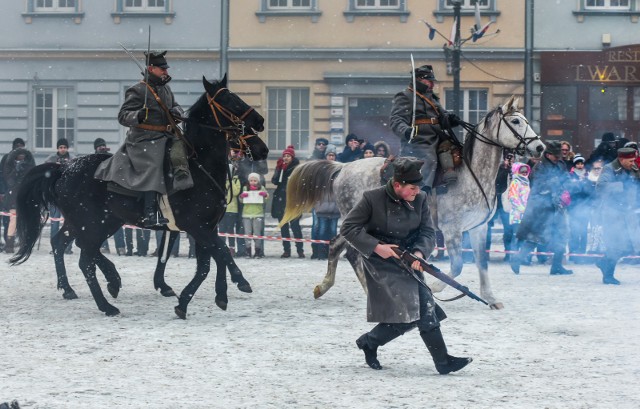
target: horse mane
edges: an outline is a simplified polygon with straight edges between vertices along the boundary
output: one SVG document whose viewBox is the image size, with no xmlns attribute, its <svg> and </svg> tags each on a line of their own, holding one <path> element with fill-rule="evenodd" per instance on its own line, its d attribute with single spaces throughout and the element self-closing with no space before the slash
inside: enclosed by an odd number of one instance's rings
<svg viewBox="0 0 640 409">
<path fill-rule="evenodd" d="M 463 157 L 468 159 L 470 161 L 472 160 L 474 149 L 475 143 L 477 138 L 469 131 L 466 135 L 463 146 Z M 482 126 L 483 130 L 489 128 L 490 124 L 493 117 L 500 108 L 501 107 L 496 107 L 487 114 L 476 127 L 476 129 L 480 126 Z"/>
<path fill-rule="evenodd" d="M 187 111 L 187 121 L 185 121 L 186 127 L 188 130 L 189 125 L 197 125 L 199 120 L 207 116 L 207 114 L 210 110 L 206 96 L 206 92 L 204 92 L 198 99 Z"/>
</svg>

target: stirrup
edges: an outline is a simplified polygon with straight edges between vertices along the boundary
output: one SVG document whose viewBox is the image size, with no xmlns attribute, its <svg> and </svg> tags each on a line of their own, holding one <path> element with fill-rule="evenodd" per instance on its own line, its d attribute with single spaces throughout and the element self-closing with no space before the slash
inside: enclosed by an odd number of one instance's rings
<svg viewBox="0 0 640 409">
<path fill-rule="evenodd" d="M 142 221 L 144 227 L 149 228 L 151 227 L 167 225 L 169 222 L 169 220 L 163 217 L 156 212 L 155 213 L 147 215 Z"/>
</svg>

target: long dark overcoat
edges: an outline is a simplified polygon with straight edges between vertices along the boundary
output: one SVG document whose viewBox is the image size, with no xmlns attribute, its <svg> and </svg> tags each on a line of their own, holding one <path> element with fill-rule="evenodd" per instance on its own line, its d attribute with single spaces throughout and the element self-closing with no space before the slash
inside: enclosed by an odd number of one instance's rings
<svg viewBox="0 0 640 409">
<path fill-rule="evenodd" d="M 362 254 L 368 292 L 367 307 L 367 320 L 371 322 L 394 323 L 410 323 L 420 319 L 419 284 L 397 262 L 394 258 L 383 259 L 373 252 L 376 246 L 380 241 L 389 243 L 393 241 L 401 242 L 412 236 L 412 243 L 408 246 L 410 251 L 420 250 L 425 256 L 431 254 L 435 245 L 435 230 L 429 210 L 426 194 L 422 192 L 410 203 L 398 199 L 388 185 L 364 193 L 362 198 L 349 213 L 342 224 L 340 232 L 353 247 Z M 444 312 L 436 305 L 439 317 L 444 318 Z"/>
<path fill-rule="evenodd" d="M 442 132 L 440 125 L 423 124 L 418 126 L 418 133 L 410 144 L 405 135 L 407 131 L 411 126 L 413 114 L 413 93 L 409 88 L 395 95 L 390 116 L 390 126 L 395 135 L 401 139 L 401 156 L 413 156 L 426 161 L 421 170 L 424 180 L 423 185 L 432 187 L 438 162 L 437 153 L 437 148 Z M 416 120 L 438 118 L 442 114 L 446 112 L 432 92 L 427 92 L 423 94 L 435 105 L 436 109 L 420 97 L 416 97 Z"/>
<path fill-rule="evenodd" d="M 163 194 L 167 193 L 163 171 L 166 145 L 168 140 L 173 136 L 171 132 L 165 132 L 146 130 L 138 127 L 138 113 L 144 106 L 146 86 L 142 81 L 127 89 L 125 96 L 125 100 L 118 114 L 118 120 L 121 125 L 129 127 L 125 143 L 116 151 L 112 157 L 104 161 L 98 168 L 95 174 L 95 178 L 107 181 L 112 181 L 128 189 L 139 191 L 155 191 Z M 169 121 L 166 114 L 155 99 L 154 95 L 149 91 L 146 99 L 149 112 L 145 124 L 156 125 L 167 127 Z M 183 112 L 181 107 L 177 104 L 169 85 L 151 86 L 171 113 L 182 116 Z"/>
<path fill-rule="evenodd" d="M 294 170 L 299 164 L 299 159 L 294 157 L 289 165 L 283 168 L 281 158 L 279 161 L 271 181 L 276 187 L 273 194 L 271 213 L 273 218 L 280 219 L 284 216 L 286 205 L 286 191 L 289 178 Z"/>
<path fill-rule="evenodd" d="M 555 164 L 545 156 L 532 170 L 531 183 L 531 189 L 523 218 L 517 232 L 517 239 L 525 240 L 540 244 L 547 244 L 560 247 L 567 240 L 568 228 L 566 210 L 561 204 L 561 196 L 570 184 L 569 175 L 563 162 L 559 161 Z"/>
<path fill-rule="evenodd" d="M 31 152 L 23 148 L 18 148 L 8 153 L 4 162 L 2 172 L 6 185 L 6 195 L 4 200 L 3 207 L 7 210 L 15 209 L 16 207 L 17 192 L 26 174 L 31 168 L 35 167 L 35 160 Z M 16 159 L 19 155 L 24 155 L 25 159 L 21 162 L 17 164 Z"/>
<path fill-rule="evenodd" d="M 604 166 L 596 186 L 596 192 L 601 201 L 601 220 L 603 220 L 603 239 L 607 254 L 613 254 L 615 258 L 635 252 L 640 252 L 640 244 L 638 214 L 634 212 L 638 207 L 638 192 L 640 180 L 640 171 L 635 167 L 631 170 L 625 170 L 617 159 Z"/>
</svg>

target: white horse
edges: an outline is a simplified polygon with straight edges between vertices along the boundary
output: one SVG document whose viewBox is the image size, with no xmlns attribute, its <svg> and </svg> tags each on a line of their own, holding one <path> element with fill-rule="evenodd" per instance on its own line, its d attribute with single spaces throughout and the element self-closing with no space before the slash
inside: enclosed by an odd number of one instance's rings
<svg viewBox="0 0 640 409">
<path fill-rule="evenodd" d="M 454 277 L 460 275 L 463 265 L 461 249 L 462 231 L 469 231 L 476 262 L 480 275 L 481 297 L 487 301 L 492 309 L 501 309 L 504 305 L 496 299 L 491 289 L 488 273 L 488 257 L 485 249 L 487 224 L 496 210 L 496 198 L 495 183 L 502 156 L 503 149 L 513 149 L 539 158 L 545 147 L 517 106 L 517 99 L 512 97 L 506 104 L 493 110 L 476 127 L 468 126 L 469 132 L 464 143 L 463 154 L 465 162 L 458 170 L 458 183 L 442 195 L 437 195 L 437 225 L 444 235 L 451 265 L 450 275 Z M 370 158 L 344 164 L 330 161 L 311 161 L 297 167 L 288 182 L 287 191 L 287 203 L 283 223 L 294 219 L 311 210 L 327 188 L 331 190 L 344 217 L 362 196 L 363 192 L 380 186 L 380 171 L 385 158 Z M 349 246 L 342 236 L 338 235 L 331 241 L 327 273 L 323 282 L 314 288 L 314 297 L 319 298 L 334 285 L 338 259 L 343 250 L 347 247 L 347 257 L 366 291 L 364 274 L 359 253 Z M 431 285 L 434 291 L 441 291 L 446 284 L 439 282 Z"/>
</svg>

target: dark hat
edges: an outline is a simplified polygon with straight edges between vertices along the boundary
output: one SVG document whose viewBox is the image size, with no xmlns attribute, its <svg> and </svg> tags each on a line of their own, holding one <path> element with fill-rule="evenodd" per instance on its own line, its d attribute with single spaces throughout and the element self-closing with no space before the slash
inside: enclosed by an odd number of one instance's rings
<svg viewBox="0 0 640 409">
<path fill-rule="evenodd" d="M 62 138 L 57 141 L 56 147 L 65 146 L 68 148 L 69 146 L 68 140 L 64 138 Z"/>
<path fill-rule="evenodd" d="M 27 145 L 26 144 L 25 141 L 21 138 L 15 138 L 12 143 L 12 149 L 15 149 L 19 147 L 23 147 Z"/>
<path fill-rule="evenodd" d="M 399 157 L 393 162 L 394 166 L 394 181 L 406 184 L 417 184 L 424 180 L 420 170 L 424 163 L 425 162 L 414 157 Z"/>
<path fill-rule="evenodd" d="M 424 65 L 415 69 L 415 74 L 416 78 L 421 78 L 433 81 L 436 81 L 436 78 L 433 69 L 431 65 Z"/>
<path fill-rule="evenodd" d="M 628 147 L 626 148 L 621 148 L 617 150 L 617 154 L 618 158 L 635 158 L 637 155 L 637 151 L 632 148 Z"/>
<path fill-rule="evenodd" d="M 286 149 L 283 150 L 282 155 L 282 156 L 287 155 L 289 155 L 294 158 L 295 157 L 295 153 L 294 146 L 292 145 L 288 145 Z"/>
<path fill-rule="evenodd" d="M 608 133 L 604 133 L 602 137 L 602 142 L 614 142 L 615 140 L 616 139 L 614 134 L 610 132 L 606 132 Z"/>
<path fill-rule="evenodd" d="M 164 51 L 160 52 L 150 52 L 148 60 L 148 65 L 166 69 L 170 67 L 167 63 L 165 56 L 167 52 L 168 51 Z M 145 59 L 147 55 L 145 51 Z"/>
<path fill-rule="evenodd" d="M 325 146 L 329 144 L 329 143 L 328 139 L 320 137 L 321 138 L 317 138 L 315 141 L 316 144 L 323 143 L 324 143 Z"/>
<path fill-rule="evenodd" d="M 546 143 L 546 147 L 544 151 L 545 154 L 552 154 L 556 156 L 561 156 L 561 146 L 562 146 L 561 142 L 557 141 L 551 141 Z"/>
<path fill-rule="evenodd" d="M 96 149 L 101 146 L 106 146 L 106 142 L 104 139 L 100 138 L 96 138 L 94 141 L 94 149 Z"/>
<path fill-rule="evenodd" d="M 638 144 L 635 142 L 632 141 L 625 143 L 624 147 L 626 148 L 628 147 L 632 148 L 636 150 L 638 150 Z"/>
<path fill-rule="evenodd" d="M 364 152 L 368 150 L 369 150 L 375 153 L 376 151 L 374 145 L 370 144 L 372 143 L 367 143 L 362 150 Z"/>
<path fill-rule="evenodd" d="M 580 154 L 576 154 L 573 159 L 573 163 L 582 162 L 584 163 L 585 162 L 585 158 Z"/>
<path fill-rule="evenodd" d="M 351 133 L 347 135 L 345 139 L 345 143 L 347 144 L 352 140 L 358 140 L 358 136 L 352 133 Z"/>
</svg>

